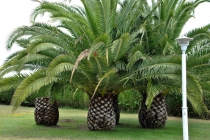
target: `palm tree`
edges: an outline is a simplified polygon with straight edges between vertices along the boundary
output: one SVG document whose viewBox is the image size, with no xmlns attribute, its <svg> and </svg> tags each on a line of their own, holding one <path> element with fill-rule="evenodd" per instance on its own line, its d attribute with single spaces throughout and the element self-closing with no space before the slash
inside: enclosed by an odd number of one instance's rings
<svg viewBox="0 0 210 140">
<path fill-rule="evenodd" d="M 164 98 L 167 93 L 171 92 L 178 93 L 180 92 L 181 78 L 181 72 L 180 74 L 181 67 L 180 63 L 181 61 L 179 57 L 178 58 L 176 54 L 172 56 L 164 57 L 159 56 L 159 57 L 148 58 L 144 60 L 142 60 L 141 64 L 138 64 L 136 68 L 132 70 L 133 75 L 130 76 L 132 77 L 128 77 L 128 82 L 134 83 L 134 87 L 140 92 L 142 96 L 142 100 L 141 107 L 139 111 L 139 121 L 142 126 L 142 127 L 151 128 L 155 128 L 164 126 L 166 121 L 167 115 Z M 130 63 L 132 63 L 131 60 Z"/>
<path fill-rule="evenodd" d="M 130 0 L 126 1 L 117 7 L 119 1 L 113 0 L 108 2 L 104 0 L 101 1 L 93 0 L 88 1 L 82 0 L 83 8 L 70 6 L 63 3 L 55 3 L 43 2 L 35 10 L 32 14 L 32 19 L 33 25 L 28 27 L 23 27 L 13 32 L 10 38 L 9 38 L 7 47 L 9 50 L 14 42 L 19 42 L 24 48 L 21 52 L 17 52 L 9 61 L 5 63 L 1 70 L 2 75 L 11 71 L 20 71 L 28 68 L 35 69 L 33 73 L 24 79 L 16 88 L 13 98 L 12 103 L 15 107 L 14 110 L 28 96 L 43 87 L 56 83 L 62 83 L 66 84 L 69 79 L 71 72 L 72 74 L 72 84 L 75 88 L 79 88 L 89 94 L 91 99 L 90 108 L 88 118 L 88 125 L 91 130 L 113 129 L 115 120 L 114 118 L 112 97 L 116 97 L 124 88 L 122 79 L 125 74 L 125 67 L 126 55 L 131 46 L 139 40 L 137 36 L 140 34 L 137 30 L 140 23 L 140 19 L 136 19 L 135 15 L 140 15 L 143 11 L 142 5 L 145 1 Z M 38 23 L 35 21 L 37 16 L 46 12 L 50 12 L 52 20 L 59 21 L 58 25 L 54 26 Z M 98 103 L 105 103 L 104 106 L 109 106 L 109 109 L 100 113 L 101 118 L 96 118 L 99 120 L 91 119 L 94 116 L 91 108 L 97 106 L 103 107 Z M 100 99 L 98 102 L 95 98 Z M 26 36 L 26 40 L 22 37 Z M 110 117 L 108 119 L 106 114 Z"/>
<path fill-rule="evenodd" d="M 134 85 L 139 91 L 142 94 L 143 98 L 140 110 L 139 111 L 139 121 L 142 127 L 151 128 L 164 127 L 167 117 L 167 113 L 165 107 L 165 103 L 164 99 L 166 94 L 170 92 L 173 93 L 180 93 L 181 77 L 181 65 L 181 61 L 179 56 L 180 50 L 175 41 L 179 36 L 183 27 L 192 15 L 193 11 L 200 3 L 207 2 L 206 0 L 190 2 L 186 2 L 182 0 L 163 0 L 165 1 L 152 2 L 151 6 L 145 5 L 145 9 L 151 11 L 151 9 L 154 9 L 152 14 L 148 18 L 144 18 L 146 24 L 142 25 L 141 28 L 145 35 L 143 36 L 142 41 L 138 50 L 133 52 L 132 53 L 128 67 L 134 73 L 133 77 L 128 78 L 128 81 L 135 81 Z M 207 109 L 202 105 L 202 91 L 199 80 L 196 76 L 196 74 L 188 71 L 188 84 L 189 90 L 188 95 L 188 99 L 193 105 L 196 111 L 200 114 Z M 193 35 L 198 37 L 200 42 L 203 36 L 206 37 L 202 39 L 206 39 L 210 35 L 206 34 L 207 30 L 203 29 L 202 31 Z M 197 43 L 198 39 L 196 42 L 192 42 L 193 46 Z M 202 35 L 203 32 L 205 35 Z M 196 96 L 194 95 L 196 92 Z"/>
<path fill-rule="evenodd" d="M 38 23 L 28 27 L 24 26 L 24 27 L 19 28 L 13 32 L 8 43 L 7 48 L 12 47 L 13 43 L 18 43 L 19 46 L 23 48 L 21 51 L 15 53 L 8 57 L 8 59 L 1 68 L 1 82 L 2 82 L 0 90 L 2 91 L 20 88 L 25 91 L 25 95 L 17 97 L 19 101 L 18 102 L 13 100 L 12 105 L 15 101 L 16 105 L 14 109 L 24 101 L 26 97 L 38 90 L 42 87 L 48 89 L 50 98 L 52 100 L 52 92 L 56 87 L 59 83 L 59 88 L 62 89 L 67 82 L 67 80 L 60 79 L 59 81 L 53 81 L 53 87 L 50 80 L 44 77 L 46 76 L 45 72 L 47 67 L 54 57 L 60 54 L 65 52 L 65 50 L 57 49 L 49 44 L 59 45 L 60 41 L 63 39 L 59 36 L 65 36 L 65 34 L 53 27 L 43 24 Z M 35 104 L 35 120 L 37 124 L 50 125 L 56 125 L 58 121 L 59 114 L 57 105 L 55 101 L 49 101 L 49 98 L 43 97 L 45 98 L 37 98 Z M 18 73 L 7 78 L 3 78 L 4 74 L 14 72 Z M 29 71 L 32 73 L 24 75 L 19 74 L 23 70 Z M 29 87 L 25 84 L 35 84 L 31 87 Z M 50 38 L 53 41 L 49 42 Z M 34 87 L 38 85 L 41 87 Z M 27 91 L 31 88 L 31 91 Z M 60 37 L 61 39 L 57 39 Z"/>
<path fill-rule="evenodd" d="M 126 18 L 122 17 L 126 15 L 126 11 L 132 8 L 132 5 L 134 5 L 135 1 L 131 1 L 129 4 L 131 5 L 124 5 L 125 9 L 120 11 L 122 12 L 118 15 L 117 14 L 117 1 L 112 1 L 108 3 L 104 1 L 100 3 L 96 1 L 82 1 L 83 4 L 85 8 L 85 11 L 83 11 L 83 14 L 80 10 L 82 9 L 75 8 L 75 11 L 69 8 L 67 9 L 71 12 L 72 17 L 68 15 L 63 14 L 59 16 L 58 15 L 57 11 L 52 11 L 52 18 L 56 20 L 57 16 L 58 16 L 59 20 L 63 20 L 59 18 L 62 17 L 64 18 L 62 19 L 66 19 L 61 22 L 63 23 L 59 26 L 70 31 L 73 36 L 77 38 L 75 42 L 77 46 L 78 52 L 80 52 L 86 48 L 83 47 L 87 47 L 87 48 L 92 46 L 93 39 L 98 39 L 100 34 L 108 33 L 112 39 L 119 38 L 121 33 L 125 32 L 131 28 L 127 25 L 133 23 L 130 21 L 124 24 L 127 26 L 122 26 L 121 22 L 125 21 L 125 19 Z M 40 11 L 43 12 L 43 10 L 47 4 L 43 4 Z M 62 6 L 58 4 L 57 6 L 58 10 L 64 10 L 59 8 Z M 89 11 L 97 11 L 91 15 L 90 15 Z M 115 109 L 117 113 L 116 116 L 120 116 L 119 115 L 119 113 L 117 109 Z M 92 5 L 94 5 L 95 10 L 92 10 Z M 75 27 L 75 23 L 80 24 L 76 26 Z M 105 9 L 101 12 L 100 9 Z M 116 108 L 118 107 L 117 103 L 116 105 L 115 104 Z M 68 8 L 64 7 L 65 8 L 64 11 Z M 130 19 L 133 21 L 134 19 L 135 18 Z M 118 99 L 116 98 L 112 98 L 116 100 Z M 77 12 L 81 12 L 81 13 L 75 13 Z M 109 15 L 107 12 L 111 13 Z M 117 122 L 119 121 L 117 117 Z M 105 15 L 102 13 L 106 13 L 106 14 Z M 35 14 L 33 15 L 36 15 L 36 11 Z M 100 16 L 103 15 L 104 17 Z M 37 11 L 39 10 L 38 8 Z"/>
<path fill-rule="evenodd" d="M 203 98 L 205 98 L 204 94 L 208 94 L 209 76 L 208 69 L 209 71 L 209 32 L 210 24 L 207 25 L 193 30 L 187 33 L 187 36 L 195 38 L 194 39 L 194 40 L 190 45 L 188 49 L 187 67 L 190 72 L 198 79 L 201 89 L 202 87 L 202 92 Z M 207 108 L 202 112 L 200 111 L 199 115 L 201 115 L 207 113 Z M 189 100 L 191 100 L 190 98 Z M 203 104 L 202 102 L 201 104 Z"/>
<path fill-rule="evenodd" d="M 122 37 L 116 40 L 112 44 L 101 41 L 96 43 L 96 46 L 92 47 L 90 47 L 94 49 L 87 50 L 81 53 L 82 54 L 78 57 L 78 61 L 76 61 L 75 66 L 72 71 L 71 80 L 74 85 L 75 86 L 80 88 L 87 93 L 90 97 L 90 105 L 88 115 L 88 126 L 90 130 L 113 129 L 115 122 L 113 105 L 112 97 L 114 97 L 122 91 L 125 90 L 123 79 L 124 79 L 127 73 L 123 70 L 125 66 L 124 62 L 121 62 L 120 59 L 122 59 L 127 52 L 131 45 L 134 36 L 127 34 L 122 35 Z M 103 49 L 101 50 L 98 45 L 104 45 L 109 44 L 108 48 L 107 53 L 104 53 Z M 82 59 L 85 57 L 89 58 L 86 60 Z M 95 47 L 99 47 L 96 50 Z M 112 124 L 109 122 L 112 121 Z"/>
</svg>

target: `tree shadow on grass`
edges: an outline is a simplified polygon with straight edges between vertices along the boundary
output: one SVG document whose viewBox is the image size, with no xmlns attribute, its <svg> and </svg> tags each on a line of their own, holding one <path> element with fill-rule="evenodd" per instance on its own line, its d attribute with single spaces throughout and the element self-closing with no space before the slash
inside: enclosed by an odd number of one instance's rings
<svg viewBox="0 0 210 140">
<path fill-rule="evenodd" d="M 60 119 L 58 122 L 58 124 L 54 126 L 50 126 L 50 127 L 60 129 L 72 129 L 76 130 L 74 129 L 82 130 L 84 131 L 89 130 L 86 123 L 76 120 L 72 119 Z"/>
</svg>

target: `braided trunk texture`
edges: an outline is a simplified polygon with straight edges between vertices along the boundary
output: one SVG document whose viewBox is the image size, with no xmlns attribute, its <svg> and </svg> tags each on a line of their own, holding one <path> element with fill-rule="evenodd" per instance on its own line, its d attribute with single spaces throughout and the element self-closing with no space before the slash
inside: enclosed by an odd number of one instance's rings
<svg viewBox="0 0 210 140">
<path fill-rule="evenodd" d="M 112 98 L 97 96 L 93 97 L 95 98 L 90 99 L 90 103 L 88 112 L 87 121 L 87 125 L 90 131 L 91 130 L 110 130 L 114 129 L 115 125 L 115 115 L 113 106 L 113 102 Z"/>
<path fill-rule="evenodd" d="M 145 104 L 146 100 L 146 96 L 143 96 L 142 103 L 140 108 L 138 117 L 140 125 L 144 128 L 159 128 L 164 127 L 167 119 L 167 112 L 165 102 L 165 97 L 160 94 L 159 95 L 155 97 L 153 101 L 150 109 L 147 109 L 147 106 Z"/>
<path fill-rule="evenodd" d="M 56 125 L 58 121 L 59 117 L 59 113 L 57 104 L 56 103 L 55 101 L 52 105 L 50 102 L 50 99 L 46 97 L 38 97 L 37 99 L 36 97 L 35 104 L 35 111 L 34 113 L 35 121 L 37 125 L 46 125 L 44 126 Z"/>
</svg>

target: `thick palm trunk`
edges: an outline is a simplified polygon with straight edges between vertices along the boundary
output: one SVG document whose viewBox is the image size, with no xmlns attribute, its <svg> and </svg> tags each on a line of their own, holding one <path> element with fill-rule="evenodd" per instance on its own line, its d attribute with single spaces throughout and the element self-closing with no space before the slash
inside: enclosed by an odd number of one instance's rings
<svg viewBox="0 0 210 140">
<path fill-rule="evenodd" d="M 88 113 L 87 119 L 87 123 L 89 130 L 110 130 L 114 129 L 115 125 L 115 115 L 113 106 L 113 102 L 112 98 L 97 96 L 92 99 L 90 99 L 90 103 Z"/>
<path fill-rule="evenodd" d="M 143 96 L 142 103 L 139 112 L 139 117 L 138 115 L 140 125 L 144 128 L 159 128 L 164 126 L 166 122 L 167 118 L 167 112 L 165 102 L 165 97 L 160 95 L 159 95 L 155 97 L 153 101 L 150 109 L 147 109 L 147 106 L 145 104 L 146 100 L 146 96 Z"/>
<path fill-rule="evenodd" d="M 57 104 L 56 103 L 55 101 L 52 105 L 50 102 L 49 98 L 43 97 L 45 98 L 39 97 L 37 99 L 36 97 L 35 104 L 35 110 L 34 115 L 36 124 L 39 125 L 45 125 L 47 126 L 52 125 L 56 125 L 58 121 L 59 117 L 59 113 Z"/>
<path fill-rule="evenodd" d="M 119 124 L 120 114 L 120 110 L 118 102 L 118 95 L 114 95 L 116 96 L 113 96 L 113 104 L 115 115 L 116 120 L 116 124 Z"/>
</svg>

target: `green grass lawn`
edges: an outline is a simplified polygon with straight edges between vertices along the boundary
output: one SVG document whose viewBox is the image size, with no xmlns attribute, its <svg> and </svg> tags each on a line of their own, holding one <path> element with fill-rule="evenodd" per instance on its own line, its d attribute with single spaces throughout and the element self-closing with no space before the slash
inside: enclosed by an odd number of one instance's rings
<svg viewBox="0 0 210 140">
<path fill-rule="evenodd" d="M 181 118 L 169 117 L 167 123 L 165 127 L 161 129 L 145 129 L 141 128 L 138 122 L 138 114 L 129 114 L 121 113 L 120 125 L 117 125 L 113 131 L 89 131 L 86 125 L 87 110 L 67 109 L 60 108 L 59 110 L 60 114 L 59 121 L 57 126 L 51 127 L 39 126 L 35 124 L 34 117 L 34 108 L 24 107 L 19 107 L 16 112 L 12 113 L 12 107 L 10 106 L 0 105 L 0 140 L 20 140 L 25 139 L 30 140 L 34 139 L 41 140 L 60 140 L 64 139 L 77 140 L 182 140 L 182 122 Z M 189 119 L 189 134 L 190 140 L 210 140 L 210 120 L 205 120 Z"/>
</svg>

